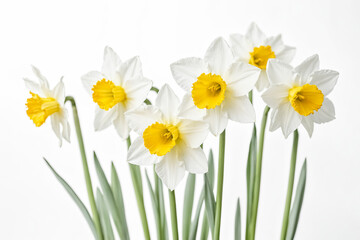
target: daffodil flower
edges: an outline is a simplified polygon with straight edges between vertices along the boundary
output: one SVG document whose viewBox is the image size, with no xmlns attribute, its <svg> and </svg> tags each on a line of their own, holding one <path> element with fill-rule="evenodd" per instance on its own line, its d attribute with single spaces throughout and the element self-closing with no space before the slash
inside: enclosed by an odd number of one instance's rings
<svg viewBox="0 0 360 240">
<path fill-rule="evenodd" d="M 234 62 L 234 58 L 230 48 L 223 38 L 217 38 L 212 42 L 205 55 L 204 59 L 198 58 L 185 58 L 171 64 L 171 68 L 172 74 L 179 86 L 183 88 L 187 92 L 180 107 L 180 116 L 191 119 L 198 120 L 204 120 L 209 123 L 210 131 L 216 136 L 220 134 L 227 126 L 228 118 L 235 121 L 246 123 L 255 122 L 255 111 L 247 96 L 248 92 L 252 90 L 260 74 L 260 69 L 251 65 L 240 62 Z"/>
<path fill-rule="evenodd" d="M 338 80 L 339 73 L 332 70 L 319 70 L 319 59 L 318 55 L 313 55 L 307 59 L 297 67 L 293 68 L 289 65 L 276 60 L 270 60 L 268 64 L 267 72 L 271 84 L 270 88 L 263 93 L 262 97 L 265 102 L 272 108 L 270 130 L 273 131 L 281 127 L 283 133 L 285 138 L 302 124 L 305 128 L 311 138 L 314 127 L 314 123 L 325 123 L 335 119 L 335 111 L 333 103 L 327 98 L 328 94 L 332 91 Z"/>
<path fill-rule="evenodd" d="M 286 63 L 290 63 L 293 58 L 295 54 L 296 48 L 288 46 L 283 44 L 282 38 L 280 34 L 274 37 L 267 37 L 259 28 L 254 22 L 249 27 L 245 36 L 240 34 L 234 34 L 230 35 L 230 44 L 234 54 L 238 61 L 244 62 L 252 65 L 260 69 L 261 69 L 261 73 L 258 80 L 257 79 L 256 87 L 259 92 L 265 89 L 269 86 L 269 82 L 268 77 L 266 73 L 267 64 L 269 59 L 275 58 L 280 60 Z"/>
<path fill-rule="evenodd" d="M 196 121 L 180 118 L 178 108 L 179 110 L 180 101 L 173 91 L 168 85 L 164 85 L 160 90 L 156 99 L 155 105 L 143 105 L 137 109 L 126 113 L 131 127 L 135 131 L 140 135 L 131 145 L 128 154 L 128 162 L 132 164 L 141 165 L 150 165 L 155 164 L 155 171 L 169 189 L 173 190 L 184 177 L 185 170 L 191 173 L 204 173 L 208 170 L 206 157 L 200 146 L 205 139 L 208 133 L 208 124 L 200 121 Z"/>
<path fill-rule="evenodd" d="M 26 113 L 38 128 L 39 127 L 44 124 L 47 118 L 50 117 L 51 121 L 52 128 L 56 136 L 58 137 L 60 147 L 62 144 L 62 138 L 63 138 L 70 143 L 70 128 L 68 120 L 68 115 L 67 110 L 64 106 L 65 94 L 64 89 L 64 85 L 61 78 L 59 83 L 51 91 L 49 84 L 47 80 L 36 67 L 32 66 L 32 70 L 39 80 L 39 84 L 31 80 L 24 78 L 25 83 L 26 87 L 30 90 L 31 97 L 27 99 L 27 104 L 26 102 L 27 109 Z"/>
<path fill-rule="evenodd" d="M 119 135 L 124 139 L 128 137 L 130 129 L 129 128 L 124 113 L 129 110 L 134 109 L 140 106 L 146 98 L 150 90 L 152 85 L 151 81 L 143 77 L 141 63 L 139 57 L 134 57 L 124 62 L 122 62 L 117 54 L 109 47 L 105 47 L 104 54 L 104 59 L 101 72 L 97 71 L 92 71 L 82 76 L 82 81 L 85 88 L 92 97 L 93 101 L 97 104 L 95 114 L 94 126 L 96 131 L 102 130 L 113 124 Z"/>
</svg>

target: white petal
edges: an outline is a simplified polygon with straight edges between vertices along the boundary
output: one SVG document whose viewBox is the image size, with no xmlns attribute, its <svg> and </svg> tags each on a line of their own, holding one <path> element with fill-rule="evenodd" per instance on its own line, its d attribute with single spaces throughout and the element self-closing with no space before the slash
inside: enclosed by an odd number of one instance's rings
<svg viewBox="0 0 360 240">
<path fill-rule="evenodd" d="M 170 122 L 176 118 L 178 111 L 178 109 L 180 102 L 178 98 L 169 85 L 165 84 L 164 84 L 162 88 L 160 90 L 156 99 L 155 105 L 158 107 L 163 114 L 165 121 Z"/>
<path fill-rule="evenodd" d="M 32 66 L 32 70 L 37 77 L 38 77 L 41 87 L 45 87 L 45 88 L 49 89 L 49 85 L 48 81 L 41 73 L 39 69 L 34 66 Z"/>
<path fill-rule="evenodd" d="M 271 112 L 271 118 L 270 116 L 271 120 L 269 130 L 271 131 L 275 131 L 277 129 L 281 127 L 281 123 L 278 113 L 278 109 L 272 109 Z"/>
<path fill-rule="evenodd" d="M 289 86 L 285 85 L 273 85 L 262 94 L 262 97 L 265 103 L 272 108 L 276 108 L 281 104 L 287 101 L 288 101 L 289 90 Z"/>
<path fill-rule="evenodd" d="M 129 80 L 124 83 L 124 88 L 126 95 L 127 100 L 126 103 L 126 109 L 129 110 L 133 109 L 141 105 L 147 97 L 148 94 L 152 86 L 152 81 L 148 79 L 141 76 L 137 77 L 137 78 Z"/>
<path fill-rule="evenodd" d="M 255 22 L 251 23 L 247 31 L 246 36 L 254 45 L 255 46 L 259 46 L 263 44 L 266 38 L 265 34 L 261 31 L 259 27 L 254 23 Z"/>
<path fill-rule="evenodd" d="M 152 124 L 161 120 L 161 113 L 158 108 L 152 105 L 144 105 L 146 104 L 142 105 L 138 108 L 134 110 L 126 112 L 125 114 L 128 120 L 129 126 L 135 131 L 139 134 L 142 134 L 145 129 Z"/>
<path fill-rule="evenodd" d="M 185 90 L 185 91 L 190 92 L 192 88 L 192 85 L 202 73 L 206 73 L 208 72 L 208 68 L 203 59 L 193 57 L 191 58 L 185 58 L 171 64 L 170 66 L 173 77 L 179 86 Z"/>
<path fill-rule="evenodd" d="M 308 79 L 311 74 L 319 70 L 319 57 L 316 53 L 315 55 L 309 57 L 303 61 L 300 65 L 295 68 L 295 71 L 299 73 L 300 74 L 302 79 Z"/>
<path fill-rule="evenodd" d="M 155 170 L 158 175 L 162 181 L 170 190 L 174 190 L 183 178 L 185 173 L 185 169 L 184 162 L 178 158 L 183 155 L 181 151 L 180 151 L 179 147 L 175 146 L 170 152 L 166 154 L 160 162 L 155 165 Z"/>
<path fill-rule="evenodd" d="M 314 123 L 311 117 L 303 117 L 302 120 L 302 122 L 301 122 L 304 127 L 308 133 L 309 135 L 309 137 L 311 137 L 313 132 L 314 127 Z"/>
<path fill-rule="evenodd" d="M 142 165 L 146 166 L 155 164 L 159 162 L 162 158 L 163 157 L 160 157 L 155 154 L 150 154 L 149 150 L 144 146 L 144 141 L 142 136 L 138 136 L 135 140 L 131 145 L 128 151 L 127 158 L 128 162 L 132 164 L 138 165 Z"/>
<path fill-rule="evenodd" d="M 61 122 L 60 115 L 55 113 L 50 116 L 51 118 L 51 122 L 52 128 L 55 134 L 59 140 L 59 145 L 61 148 L 62 144 L 62 137 L 60 131 L 60 124 Z"/>
<path fill-rule="evenodd" d="M 39 84 L 36 83 L 32 81 L 27 78 L 24 78 L 25 85 L 31 92 L 35 93 L 39 93 L 40 89 L 40 88 Z"/>
<path fill-rule="evenodd" d="M 230 42 L 231 48 L 235 57 L 239 60 L 244 62 L 248 63 L 250 58 L 250 52 L 254 51 L 253 50 L 253 47 L 246 37 L 240 34 L 233 34 L 231 35 L 230 36 Z"/>
<path fill-rule="evenodd" d="M 227 125 L 228 121 L 228 117 L 226 113 L 227 112 L 222 111 L 221 106 L 218 106 L 213 109 L 207 109 L 207 114 L 204 119 L 205 121 L 209 123 L 209 127 L 212 134 L 216 136 L 223 132 Z"/>
<path fill-rule="evenodd" d="M 97 71 L 91 71 L 81 77 L 82 82 L 85 89 L 92 97 L 93 92 L 92 89 L 93 87 L 96 83 L 106 77 L 101 73 Z"/>
<path fill-rule="evenodd" d="M 333 89 L 337 82 L 339 75 L 339 73 L 335 71 L 331 70 L 319 70 L 321 71 L 317 71 L 312 74 L 310 84 L 313 84 L 317 86 L 322 92 L 325 96 L 329 94 Z"/>
<path fill-rule="evenodd" d="M 124 106 L 121 104 L 117 104 L 117 105 L 113 107 L 118 109 L 117 110 L 116 109 L 117 115 L 116 117 L 113 121 L 114 126 L 117 132 L 122 139 L 126 139 L 129 135 L 130 130 L 124 114 L 125 110 Z"/>
<path fill-rule="evenodd" d="M 248 64 L 241 62 L 238 62 L 231 64 L 230 68 L 229 68 L 224 77 L 225 80 L 227 84 L 227 90 L 231 90 L 231 94 L 235 96 L 241 96 L 245 95 L 254 88 L 255 84 L 259 77 L 259 75 L 261 71 L 260 69 L 249 64 Z"/>
<path fill-rule="evenodd" d="M 285 45 L 279 52 L 275 52 L 275 54 L 276 58 L 282 61 L 282 62 L 289 63 L 293 60 L 294 57 L 296 52 L 296 48 L 294 47 L 287 46 Z"/>
<path fill-rule="evenodd" d="M 298 114 L 293 108 L 289 102 L 288 102 L 281 104 L 278 109 L 278 116 L 281 122 L 281 125 L 282 131 L 286 139 L 293 131 L 297 129 L 301 122 L 301 115 Z"/>
<path fill-rule="evenodd" d="M 181 103 L 179 107 L 179 113 L 178 115 L 179 117 L 193 120 L 203 120 L 206 114 L 206 109 L 200 109 L 195 106 L 192 98 L 191 94 L 185 94 Z"/>
<path fill-rule="evenodd" d="M 199 121 L 195 121 L 184 119 L 182 119 L 178 128 L 179 132 L 182 140 L 188 147 L 195 148 L 199 147 L 204 141 L 205 140 L 207 136 L 209 131 L 209 127 L 207 123 Z"/>
<path fill-rule="evenodd" d="M 115 106 L 107 111 L 99 108 L 100 107 L 96 106 L 94 123 L 95 131 L 99 131 L 104 129 L 110 126 L 111 125 L 113 120 L 117 117 L 117 113 L 116 110 L 117 110 L 116 106 Z"/>
<path fill-rule="evenodd" d="M 55 86 L 52 92 L 53 97 L 58 101 L 61 105 L 64 104 L 65 96 L 65 92 L 64 85 L 62 79 L 63 78 L 61 78 L 59 83 Z"/>
<path fill-rule="evenodd" d="M 332 102 L 327 98 L 325 98 L 323 102 L 322 106 L 316 113 L 316 110 L 312 116 L 311 114 L 311 116 L 315 123 L 325 123 L 331 121 L 335 119 L 335 108 Z"/>
<path fill-rule="evenodd" d="M 121 61 L 119 57 L 111 47 L 107 46 L 106 46 L 104 50 L 104 56 L 102 68 L 102 73 L 106 75 L 109 79 L 107 80 L 113 80 L 115 77 L 116 79 L 116 73 L 120 67 Z"/>
<path fill-rule="evenodd" d="M 260 92 L 269 87 L 270 84 L 269 81 L 267 74 L 266 69 L 261 69 L 261 71 L 258 79 L 255 86 L 256 86 L 256 89 Z"/>
<path fill-rule="evenodd" d="M 249 100 L 247 96 L 241 96 L 239 97 L 226 97 L 226 98 L 223 104 L 224 104 L 223 111 L 226 111 L 228 116 L 231 120 L 243 123 L 250 123 L 255 122 L 256 118 L 255 113 L 253 106 Z"/>
<path fill-rule="evenodd" d="M 223 75 L 229 66 L 234 60 L 234 58 L 230 48 L 224 38 L 219 37 L 213 41 L 207 50 L 204 59 L 209 65 L 210 72 L 211 72 L 218 75 Z"/>
<path fill-rule="evenodd" d="M 202 174 L 207 172 L 208 171 L 208 167 L 207 158 L 204 152 L 200 147 L 196 148 L 185 147 L 183 151 L 182 158 L 185 164 L 185 167 L 188 172 L 195 174 Z"/>
<path fill-rule="evenodd" d="M 142 65 L 139 57 L 137 56 L 126 61 L 121 64 L 119 69 L 119 73 L 122 83 L 127 81 L 131 79 L 142 77 Z"/>
<path fill-rule="evenodd" d="M 271 50 L 274 52 L 275 52 L 277 58 L 277 54 L 276 53 L 283 49 L 284 45 L 283 43 L 281 34 L 278 34 L 278 35 L 266 38 L 264 42 L 264 46 L 271 46 Z"/>
<path fill-rule="evenodd" d="M 276 59 L 270 59 L 267 64 L 267 74 L 271 85 L 272 84 L 290 84 L 293 80 L 294 76 L 293 69 L 291 66 Z"/>
</svg>

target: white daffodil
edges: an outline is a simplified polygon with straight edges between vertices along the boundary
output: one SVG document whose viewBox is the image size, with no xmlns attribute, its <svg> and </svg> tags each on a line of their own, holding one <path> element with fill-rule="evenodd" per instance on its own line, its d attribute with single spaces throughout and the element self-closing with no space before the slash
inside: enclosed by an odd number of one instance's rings
<svg viewBox="0 0 360 240">
<path fill-rule="evenodd" d="M 178 110 L 180 102 L 178 98 L 168 85 L 164 85 L 160 90 L 156 99 L 155 105 L 143 105 L 137 109 L 126 113 L 131 127 L 140 135 L 131 145 L 128 154 L 128 160 L 131 164 L 142 165 L 150 165 L 155 164 L 155 171 L 169 189 L 173 191 L 184 176 L 185 170 L 191 173 L 204 173 L 208 170 L 206 157 L 200 146 L 205 139 L 208 133 L 208 124 L 200 121 L 196 121 L 180 118 Z"/>
<path fill-rule="evenodd" d="M 172 74 L 177 83 L 187 92 L 180 107 L 180 116 L 191 119 L 198 120 L 204 120 L 209 123 L 210 131 L 216 136 L 220 134 L 227 126 L 228 118 L 235 121 L 246 123 L 255 122 L 255 111 L 247 96 L 248 92 L 252 90 L 260 74 L 260 69 L 248 64 L 240 62 L 233 62 L 234 58 L 230 48 L 223 38 L 217 38 L 212 42 L 205 55 L 204 59 L 198 58 L 185 58 L 171 64 L 171 68 Z"/>
<path fill-rule="evenodd" d="M 333 103 L 326 97 L 333 89 L 337 82 L 339 73 L 331 70 L 319 70 L 319 58 L 317 54 L 307 59 L 296 68 L 290 66 L 277 60 L 269 60 L 267 71 L 271 85 L 269 89 L 263 93 L 262 98 L 272 109 L 270 130 L 273 131 L 280 127 L 285 137 L 294 131 L 301 123 L 305 128 L 311 138 L 315 123 L 325 123 L 335 119 L 335 111 Z"/>
<path fill-rule="evenodd" d="M 87 91 L 92 97 L 94 102 L 97 103 L 94 125 L 96 131 L 102 130 L 113 124 L 119 135 L 124 139 L 128 137 L 130 129 L 129 128 L 124 113 L 129 110 L 134 109 L 141 105 L 146 98 L 152 86 L 152 82 L 149 80 L 143 77 L 141 63 L 139 57 L 134 57 L 124 62 L 122 62 L 116 53 L 109 47 L 105 47 L 104 54 L 104 58 L 101 72 L 97 71 L 92 71 L 82 76 L 82 81 Z"/>
<path fill-rule="evenodd" d="M 67 110 L 64 105 L 65 98 L 64 85 L 61 78 L 59 83 L 55 86 L 53 90 L 50 90 L 49 84 L 47 80 L 36 67 L 32 66 L 32 70 L 39 80 L 39 84 L 32 81 L 24 77 L 25 85 L 30 91 L 31 97 L 27 99 L 27 104 L 26 102 L 27 109 L 26 113 L 38 128 L 46 121 L 46 119 L 50 116 L 52 128 L 59 140 L 59 145 L 62 146 L 62 138 L 63 138 L 70 143 L 70 128 L 68 120 L 68 115 Z"/>
<path fill-rule="evenodd" d="M 254 22 L 249 27 L 245 36 L 240 34 L 234 34 L 230 35 L 230 43 L 234 54 L 238 61 L 248 63 L 252 65 L 261 69 L 261 73 L 257 81 L 256 85 L 257 91 L 261 91 L 269 86 L 269 82 L 268 77 L 266 73 L 266 69 L 268 60 L 274 58 L 278 59 L 286 63 L 290 63 L 293 58 L 295 54 L 296 48 L 288 46 L 283 44 L 282 38 L 280 34 L 274 37 L 267 37 L 259 28 Z"/>
</svg>

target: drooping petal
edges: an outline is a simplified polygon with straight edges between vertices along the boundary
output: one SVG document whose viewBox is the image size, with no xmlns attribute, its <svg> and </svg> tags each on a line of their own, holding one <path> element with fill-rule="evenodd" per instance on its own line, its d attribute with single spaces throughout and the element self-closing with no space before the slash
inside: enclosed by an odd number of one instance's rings
<svg viewBox="0 0 360 240">
<path fill-rule="evenodd" d="M 310 84 L 316 85 L 321 91 L 325 96 L 329 94 L 333 89 L 337 82 L 339 75 L 339 73 L 335 71 L 331 70 L 319 70 L 321 71 L 317 71 L 312 74 Z"/>
<path fill-rule="evenodd" d="M 91 71 L 81 77 L 82 82 L 85 89 L 91 96 L 93 93 L 92 89 L 93 87 L 96 83 L 106 77 L 101 73 L 97 71 Z"/>
<path fill-rule="evenodd" d="M 286 139 L 293 131 L 297 129 L 300 124 L 302 119 L 300 114 L 295 111 L 291 105 L 289 101 L 285 103 L 281 104 L 278 109 L 278 113 L 277 113 L 280 120 L 281 124 L 282 131 Z"/>
<path fill-rule="evenodd" d="M 293 80 L 294 76 L 293 69 L 291 66 L 276 59 L 270 59 L 267 64 L 267 74 L 271 85 L 272 84 L 290 84 Z"/>
<path fill-rule="evenodd" d="M 116 130 L 119 135 L 122 139 L 126 139 L 129 135 L 130 130 L 128 124 L 128 123 L 125 117 L 125 108 L 122 104 L 118 104 L 113 108 L 117 108 L 116 113 L 116 118 L 114 118 L 113 123 Z"/>
<path fill-rule="evenodd" d="M 42 75 L 39 69 L 34 66 L 32 66 L 32 70 L 34 74 L 38 77 L 41 87 L 45 87 L 45 88 L 49 89 L 49 85 L 48 81 L 45 76 Z"/>
<path fill-rule="evenodd" d="M 40 90 L 40 88 L 39 84 L 38 84 L 27 78 L 24 78 L 25 85 L 31 92 L 36 93 L 38 94 Z"/>
<path fill-rule="evenodd" d="M 254 51 L 253 50 L 253 46 L 252 45 L 246 37 L 240 34 L 233 34 L 231 35 L 230 36 L 230 42 L 231 48 L 235 57 L 240 61 L 248 63 L 250 59 L 250 52 Z"/>
<path fill-rule="evenodd" d="M 125 114 L 128 120 L 129 126 L 135 131 L 139 134 L 142 134 L 145 129 L 152 124 L 161 120 L 161 115 L 162 115 L 158 108 L 152 105 L 146 105 L 144 104 L 134 110 L 126 112 Z"/>
<path fill-rule="evenodd" d="M 51 118 L 51 125 L 53 130 L 55 134 L 59 140 L 59 145 L 61 148 L 62 144 L 62 136 L 60 130 L 60 126 L 61 122 L 60 115 L 56 113 L 50 116 Z"/>
<path fill-rule="evenodd" d="M 181 103 L 180 104 L 179 109 L 179 113 L 178 115 L 179 117 L 193 120 L 203 120 L 206 114 L 206 109 L 200 109 L 195 106 L 192 98 L 191 94 L 185 94 Z"/>
<path fill-rule="evenodd" d="M 179 126 L 178 125 L 178 129 L 180 133 L 182 141 L 189 147 L 193 148 L 197 148 L 198 147 L 203 143 L 207 136 L 209 131 L 209 126 L 208 124 L 201 121 L 194 121 L 186 119 L 182 119 Z"/>
<path fill-rule="evenodd" d="M 121 82 L 117 84 L 123 85 L 126 81 L 127 81 L 131 79 L 142 77 L 142 65 L 139 57 L 137 56 L 134 57 L 120 64 L 119 70 L 118 70 L 121 81 Z"/>
<path fill-rule="evenodd" d="M 302 122 L 301 122 L 304 127 L 308 133 L 309 135 L 309 137 L 311 137 L 313 133 L 314 125 L 314 123 L 311 117 L 303 117 L 302 120 Z"/>
<path fill-rule="evenodd" d="M 247 31 L 246 36 L 254 45 L 254 47 L 257 46 L 263 45 L 264 42 L 266 38 L 265 34 L 261 31 L 257 24 L 253 22 L 254 23 L 251 23 Z"/>
<path fill-rule="evenodd" d="M 213 41 L 207 50 L 204 58 L 205 62 L 209 64 L 209 66 L 210 72 L 221 76 L 223 75 L 229 66 L 234 60 L 234 58 L 231 50 L 226 41 L 221 36 Z"/>
<path fill-rule="evenodd" d="M 317 112 L 316 110 L 312 116 L 311 114 L 311 116 L 315 123 L 325 123 L 331 121 L 335 119 L 335 108 L 332 102 L 327 98 L 325 98 L 320 109 Z"/>
<path fill-rule="evenodd" d="M 141 105 L 147 97 L 148 94 L 152 86 L 152 81 L 148 79 L 141 76 L 137 76 L 139 77 L 126 81 L 124 84 L 124 88 L 126 95 L 126 109 L 129 110 L 133 109 Z"/>
<path fill-rule="evenodd" d="M 160 162 L 155 165 L 155 170 L 157 174 L 165 185 L 166 185 L 168 189 L 173 190 L 174 190 L 183 178 L 185 173 L 185 166 L 183 161 L 178 157 L 182 155 L 181 150 L 178 146 L 175 146 L 170 152 L 166 154 Z"/>
<path fill-rule="evenodd" d="M 237 97 L 233 96 L 235 97 L 227 97 L 224 101 L 223 111 L 226 112 L 228 116 L 231 120 L 243 123 L 248 123 L 255 122 L 256 118 L 255 112 L 253 106 L 249 100 L 247 96 L 241 96 Z"/>
<path fill-rule="evenodd" d="M 249 64 L 248 64 L 241 62 L 237 62 L 232 64 L 231 64 L 229 69 L 226 72 L 224 77 L 227 84 L 227 88 L 229 92 L 230 89 L 232 95 L 237 96 L 242 96 L 247 94 L 253 89 L 261 71 L 260 69 Z"/>
<path fill-rule="evenodd" d="M 264 102 L 272 108 L 277 108 L 280 104 L 285 102 L 288 101 L 289 90 L 289 86 L 285 85 L 273 85 L 262 94 L 262 99 L 263 97 Z"/>
<path fill-rule="evenodd" d="M 170 121 L 176 118 L 177 115 L 180 102 L 178 98 L 169 85 L 165 84 L 164 84 L 162 88 L 160 90 L 156 99 L 155 105 L 158 107 L 163 114 L 163 116 L 166 121 Z"/>
<path fill-rule="evenodd" d="M 138 136 L 132 143 L 128 151 L 127 158 L 128 162 L 132 164 L 139 165 L 149 166 L 157 163 L 161 161 L 162 157 L 160 157 L 155 154 L 150 154 L 149 150 L 144 146 L 144 141 L 142 136 Z"/>
<path fill-rule="evenodd" d="M 270 131 L 274 131 L 279 128 L 281 127 L 281 120 L 278 115 L 278 109 L 273 109 L 271 110 L 271 114 L 270 118 L 271 118 L 269 129 Z"/>
<path fill-rule="evenodd" d="M 261 71 L 258 79 L 255 85 L 257 90 L 260 92 L 269 87 L 270 84 L 269 81 L 266 71 L 266 69 L 261 69 Z"/>
<path fill-rule="evenodd" d="M 207 109 L 207 114 L 204 118 L 204 122 L 205 121 L 209 123 L 209 128 L 212 134 L 216 136 L 223 132 L 227 125 L 228 121 L 228 117 L 226 112 L 224 111 L 222 111 L 221 106 L 218 106 L 213 109 Z"/>
<path fill-rule="evenodd" d="M 111 125 L 113 120 L 117 117 L 117 113 L 116 110 L 117 110 L 116 106 L 108 110 L 108 111 L 101 109 L 97 106 L 96 106 L 94 123 L 95 131 L 100 131 L 110 126 Z"/>
<path fill-rule="evenodd" d="M 288 63 L 290 63 L 293 59 L 295 55 L 296 51 L 296 49 L 295 47 L 287 46 L 285 45 L 279 52 L 275 52 L 276 58 L 283 62 Z"/>
<path fill-rule="evenodd" d="M 106 76 L 111 79 L 107 79 L 113 81 L 117 78 L 116 73 L 120 67 L 121 61 L 119 57 L 111 47 L 107 46 L 106 46 L 104 50 L 104 56 L 102 68 L 102 73 L 106 75 Z"/>
<path fill-rule="evenodd" d="M 207 172 L 208 170 L 208 165 L 206 156 L 204 152 L 200 147 L 196 148 L 192 148 L 184 146 L 182 146 L 183 148 L 182 154 L 182 158 L 185 164 L 185 169 L 189 172 L 195 174 L 202 174 Z"/>
<path fill-rule="evenodd" d="M 61 78 L 59 83 L 56 85 L 52 91 L 53 98 L 54 98 L 62 105 L 64 104 L 65 96 L 65 92 L 64 85 L 62 79 L 64 78 Z"/>
<path fill-rule="evenodd" d="M 294 70 L 300 74 L 302 79 L 308 79 L 312 73 L 319 70 L 319 57 L 316 53 L 315 55 L 311 56 L 306 59 L 298 66 L 294 69 Z"/>
<path fill-rule="evenodd" d="M 192 85 L 202 73 L 208 73 L 208 67 L 205 63 L 203 59 L 199 58 L 191 57 L 193 58 L 185 58 L 171 64 L 170 66 L 173 77 L 179 86 L 185 90 L 185 91 L 190 92 L 192 87 Z"/>
</svg>

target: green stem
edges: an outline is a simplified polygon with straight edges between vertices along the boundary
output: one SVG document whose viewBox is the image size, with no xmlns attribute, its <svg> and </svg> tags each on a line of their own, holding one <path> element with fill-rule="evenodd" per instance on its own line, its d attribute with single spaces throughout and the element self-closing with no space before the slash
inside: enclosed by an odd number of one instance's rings
<svg viewBox="0 0 360 240">
<path fill-rule="evenodd" d="M 72 96 L 67 96 L 65 99 L 65 104 L 67 101 L 71 102 L 75 127 L 78 141 L 80 151 L 82 160 L 83 168 L 86 184 L 90 205 L 91 207 L 93 220 L 98 234 L 99 239 L 103 239 L 103 235 L 101 227 L 99 215 L 97 209 L 95 200 L 93 190 L 90 173 L 89 171 L 85 150 L 84 143 L 82 135 L 80 123 L 77 109 L 75 100 Z"/>
<path fill-rule="evenodd" d="M 177 216 L 176 203 L 175 194 L 175 190 L 171 191 L 170 189 L 169 192 L 169 200 L 170 204 L 171 216 L 172 230 L 173 240 L 177 240 L 179 239 L 178 230 Z"/>
<path fill-rule="evenodd" d="M 129 164 L 130 171 L 134 189 L 136 197 L 138 207 L 140 215 L 144 233 L 145 239 L 149 240 L 150 238 L 151 240 L 149 231 L 147 218 L 144 204 L 143 193 L 142 188 L 139 181 L 141 181 L 141 173 L 138 165 Z M 129 150 L 131 143 L 130 135 L 127 139 L 127 146 Z"/>
<path fill-rule="evenodd" d="M 259 146 L 257 154 L 256 168 L 255 173 L 254 194 L 252 207 L 252 211 L 250 223 L 249 234 L 249 239 L 247 240 L 254 240 L 255 238 L 256 227 L 257 215 L 259 199 L 260 190 L 261 176 L 262 163 L 263 151 L 265 132 L 266 125 L 267 123 L 268 113 L 270 109 L 267 105 L 264 110 L 261 126 L 260 136 L 259 141 Z"/>
<path fill-rule="evenodd" d="M 290 171 L 288 183 L 288 187 L 286 201 L 284 213 L 283 218 L 283 222 L 281 234 L 281 240 L 285 240 L 288 226 L 289 216 L 292 198 L 293 189 L 295 173 L 296 164 L 297 156 L 298 143 L 299 135 L 298 130 L 295 130 L 293 137 L 293 144 L 291 158 Z"/>
<path fill-rule="evenodd" d="M 219 148 L 218 169 L 217 189 L 216 204 L 215 222 L 214 231 L 214 240 L 218 240 L 220 236 L 220 234 L 221 214 L 222 204 L 223 182 L 224 169 L 225 151 L 225 136 L 226 134 L 225 129 L 221 134 L 219 140 Z"/>
</svg>

